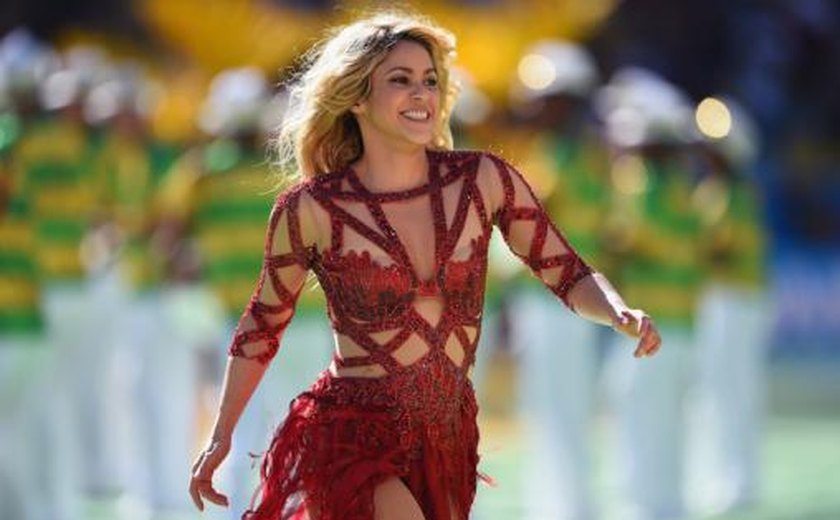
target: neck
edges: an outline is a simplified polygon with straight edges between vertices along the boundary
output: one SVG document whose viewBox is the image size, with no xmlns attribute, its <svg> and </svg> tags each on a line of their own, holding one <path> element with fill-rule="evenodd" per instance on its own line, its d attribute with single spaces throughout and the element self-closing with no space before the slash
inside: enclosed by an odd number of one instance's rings
<svg viewBox="0 0 840 520">
<path fill-rule="evenodd" d="M 365 150 L 361 158 L 353 166 L 359 177 L 368 189 L 373 192 L 401 191 L 422 185 L 427 182 L 428 161 L 425 148 L 421 146 L 402 149 L 391 147 L 368 146 L 366 142 Z"/>
</svg>

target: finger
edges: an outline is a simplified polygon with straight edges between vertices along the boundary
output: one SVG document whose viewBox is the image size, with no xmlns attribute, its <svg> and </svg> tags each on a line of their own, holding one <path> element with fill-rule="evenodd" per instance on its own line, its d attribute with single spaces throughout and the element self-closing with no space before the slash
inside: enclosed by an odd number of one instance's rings
<svg viewBox="0 0 840 520">
<path fill-rule="evenodd" d="M 652 327 L 647 334 L 644 341 L 645 343 L 645 356 L 651 356 L 657 352 L 661 343 L 661 339 L 657 331 Z"/>
<path fill-rule="evenodd" d="M 659 332 L 653 331 L 653 339 L 651 340 L 652 344 L 649 351 L 648 350 L 648 355 L 651 356 L 657 353 L 662 345 L 662 338 L 659 334 Z"/>
<path fill-rule="evenodd" d="M 644 316 L 641 320 L 639 326 L 639 333 L 640 337 L 644 337 L 650 329 L 651 324 L 651 320 L 648 316 Z"/>
<path fill-rule="evenodd" d="M 638 357 L 652 356 L 658 349 L 658 346 L 660 342 L 659 336 L 652 324 L 646 319 L 644 329 L 638 344 L 637 351 Z"/>
<path fill-rule="evenodd" d="M 639 321 L 638 330 L 640 341 L 640 346 L 642 347 L 643 353 L 646 353 L 650 345 L 651 337 L 651 332 L 653 329 L 652 321 L 647 315 L 643 315 Z"/>
<path fill-rule="evenodd" d="M 645 348 L 644 341 L 642 338 L 638 343 L 636 348 L 634 351 L 634 357 L 640 358 L 645 356 Z"/>
<path fill-rule="evenodd" d="M 634 357 L 639 358 L 644 356 L 645 354 L 645 338 L 643 337 L 639 337 L 636 348 L 635 347 L 634 353 Z"/>
<path fill-rule="evenodd" d="M 198 489 L 198 484 L 197 479 L 193 478 L 190 483 L 189 490 L 190 495 L 195 505 L 199 511 L 203 511 L 204 507 L 199 490 Z"/>
<path fill-rule="evenodd" d="M 228 498 L 224 495 L 220 493 L 213 488 L 211 483 L 208 483 L 202 490 L 202 494 L 205 499 L 219 506 L 228 507 Z"/>
</svg>

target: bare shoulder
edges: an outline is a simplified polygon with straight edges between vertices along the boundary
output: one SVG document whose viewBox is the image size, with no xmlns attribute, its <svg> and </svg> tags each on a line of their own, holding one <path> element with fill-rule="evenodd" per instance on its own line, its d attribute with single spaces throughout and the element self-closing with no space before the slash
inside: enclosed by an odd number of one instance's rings
<svg viewBox="0 0 840 520">
<path fill-rule="evenodd" d="M 301 240 L 305 246 L 320 245 L 325 232 L 329 227 L 329 222 L 312 191 L 317 188 L 317 180 L 305 179 L 283 189 L 278 195 L 276 209 L 293 213 L 296 218 Z"/>
<path fill-rule="evenodd" d="M 489 151 L 479 151 L 479 163 L 477 168 L 476 181 L 479 188 L 491 202 L 492 208 L 494 211 L 502 205 L 504 198 L 504 189 L 501 177 L 502 173 L 508 166 L 508 162 L 497 154 Z"/>
</svg>

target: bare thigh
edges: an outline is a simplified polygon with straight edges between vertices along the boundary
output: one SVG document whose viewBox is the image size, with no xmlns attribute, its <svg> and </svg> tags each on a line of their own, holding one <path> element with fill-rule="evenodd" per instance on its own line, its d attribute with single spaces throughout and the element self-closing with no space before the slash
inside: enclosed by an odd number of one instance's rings
<svg viewBox="0 0 840 520">
<path fill-rule="evenodd" d="M 375 520 L 426 520 L 419 505 L 405 484 L 398 477 L 391 477 L 374 489 L 374 496 Z M 451 496 L 449 502 L 451 520 L 457 520 L 460 518 Z"/>
<path fill-rule="evenodd" d="M 398 477 L 391 477 L 376 487 L 374 491 L 374 505 L 375 511 L 374 520 L 426 520 L 419 505 L 405 484 Z"/>
<path fill-rule="evenodd" d="M 403 482 L 398 477 L 391 477 L 377 486 L 374 490 L 374 502 L 375 520 L 425 520 L 422 510 L 411 493 Z M 316 520 L 320 518 L 319 510 L 312 503 L 308 503 L 302 520 Z"/>
</svg>

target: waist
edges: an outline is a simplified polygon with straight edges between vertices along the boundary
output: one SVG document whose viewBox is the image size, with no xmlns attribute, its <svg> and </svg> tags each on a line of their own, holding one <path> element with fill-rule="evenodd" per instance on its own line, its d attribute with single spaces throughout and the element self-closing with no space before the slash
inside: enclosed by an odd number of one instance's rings
<svg viewBox="0 0 840 520">
<path fill-rule="evenodd" d="M 413 364 L 377 378 L 339 376 L 328 370 L 324 371 L 310 391 L 321 405 L 331 408 L 335 407 L 352 411 L 386 413 L 403 426 L 413 428 L 438 424 L 450 424 L 460 417 L 464 405 L 475 402 L 474 388 L 466 373 L 447 359 L 429 355 Z"/>
</svg>

